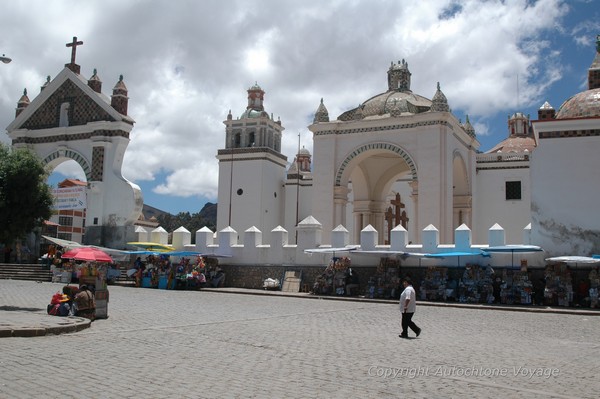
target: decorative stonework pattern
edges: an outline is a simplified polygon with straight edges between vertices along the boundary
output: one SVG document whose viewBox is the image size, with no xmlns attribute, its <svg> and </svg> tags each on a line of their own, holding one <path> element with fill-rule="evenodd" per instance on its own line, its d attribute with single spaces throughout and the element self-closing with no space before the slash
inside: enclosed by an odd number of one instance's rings
<svg viewBox="0 0 600 399">
<path fill-rule="evenodd" d="M 350 162 L 361 153 L 372 150 L 384 150 L 393 152 L 400 156 L 405 161 L 409 167 L 412 175 L 412 180 L 417 180 L 417 171 L 415 163 L 411 158 L 401 147 L 388 143 L 371 143 L 358 148 L 351 152 L 342 163 L 336 175 L 335 185 L 340 187 L 343 173 Z"/>
<path fill-rule="evenodd" d="M 52 128 L 59 126 L 61 104 L 67 102 L 70 104 L 68 114 L 69 126 L 83 125 L 90 122 L 97 121 L 116 121 L 108 113 L 71 81 L 67 80 L 29 117 L 21 127 L 32 130 Z"/>
<path fill-rule="evenodd" d="M 429 121 L 406 124 L 400 124 L 377 127 L 363 128 L 349 129 L 337 130 L 323 131 L 314 133 L 314 135 L 319 136 L 334 134 L 340 135 L 347 134 L 365 133 L 374 132 L 378 132 L 394 130 L 407 129 L 426 126 L 432 126 L 441 125 L 450 128 L 452 131 L 453 129 L 452 125 L 445 121 L 437 120 L 433 121 Z"/>
<path fill-rule="evenodd" d="M 91 169 L 89 164 L 85 158 L 80 154 L 70 149 L 66 150 L 58 150 L 46 157 L 43 161 L 44 164 L 48 164 L 56 159 L 61 158 L 68 158 L 73 160 L 77 162 L 82 168 L 85 174 L 87 182 L 91 180 Z"/>
<path fill-rule="evenodd" d="M 591 129 L 587 130 L 571 130 L 563 131 L 543 132 L 539 133 L 539 138 L 542 139 L 556 138 L 575 137 L 581 137 L 600 136 L 600 129 Z"/>
<path fill-rule="evenodd" d="M 102 181 L 103 179 L 104 150 L 104 147 L 94 147 L 92 154 L 92 166 L 91 181 Z"/>
<path fill-rule="evenodd" d="M 87 133 L 64 134 L 62 135 L 38 137 L 21 137 L 13 140 L 12 144 L 40 144 L 60 142 L 84 140 L 88 140 L 94 137 L 100 136 L 105 137 L 120 137 L 129 138 L 129 133 L 121 130 L 97 130 Z"/>
<path fill-rule="evenodd" d="M 498 170 L 520 169 L 527 169 L 531 168 L 527 165 L 522 165 L 524 166 L 506 166 L 486 167 L 476 167 L 476 171 Z"/>
</svg>

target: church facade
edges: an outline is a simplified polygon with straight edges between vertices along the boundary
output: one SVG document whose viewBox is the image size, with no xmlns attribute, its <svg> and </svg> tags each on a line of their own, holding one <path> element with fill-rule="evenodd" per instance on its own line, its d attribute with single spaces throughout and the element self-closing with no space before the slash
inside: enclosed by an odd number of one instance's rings
<svg viewBox="0 0 600 399">
<path fill-rule="evenodd" d="M 134 224 L 141 214 L 143 199 L 140 188 L 122 176 L 121 169 L 125 152 L 130 140 L 129 136 L 135 121 L 127 115 L 128 105 L 128 91 L 122 76 L 114 86 L 110 98 L 102 93 L 102 83 L 96 70 L 88 80 L 80 74 L 80 66 L 75 63 L 76 46 L 84 44 L 75 37 L 67 46 L 72 48 L 71 60 L 54 79 L 48 78 L 38 95 L 30 102 L 26 89 L 18 102 L 15 120 L 6 128 L 14 148 L 27 148 L 36 153 L 50 171 L 67 160 L 73 160 L 79 164 L 86 176 L 87 186 L 86 190 L 85 235 L 82 239 L 85 244 L 122 248 L 124 242 L 131 241 L 135 235 Z"/>
<path fill-rule="evenodd" d="M 298 223 L 311 216 L 322 225 L 323 244 L 331 243 L 332 230 L 342 227 L 348 230 L 351 243 L 359 243 L 361 231 L 369 225 L 379 232 L 378 245 L 389 244 L 391 230 L 400 225 L 407 231 L 409 243 L 421 243 L 423 230 L 432 226 L 439 230 L 440 244 L 453 244 L 455 229 L 465 225 L 472 231 L 472 244 L 486 244 L 491 230 L 504 230 L 506 244 L 533 244 L 542 246 L 549 253 L 587 255 L 600 252 L 600 216 L 594 203 L 600 196 L 600 180 L 594 175 L 600 167 L 599 158 L 592 153 L 600 146 L 600 95 L 599 91 L 600 45 L 597 41 L 595 58 L 589 70 L 589 89 L 568 99 L 556 112 L 547 102 L 539 109 L 537 120 L 518 112 L 508 118 L 508 136 L 486 153 L 479 151 L 480 144 L 468 117 L 464 123 L 455 116 L 439 84 L 433 88 L 431 100 L 410 90 L 411 73 L 407 62 L 392 63 L 387 71 L 387 90 L 332 119 L 322 99 L 309 129 L 313 134 L 314 155 L 302 148 L 286 171 L 286 159 L 278 148 L 283 130 L 282 124 L 264 111 L 264 92 L 257 84 L 248 90 L 248 109 L 235 121 L 229 113 L 226 122 L 226 146 L 217 156 L 220 165 L 218 230 L 229 227 L 241 234 L 251 227 L 267 233 L 280 226 L 293 234 Z"/>
</svg>

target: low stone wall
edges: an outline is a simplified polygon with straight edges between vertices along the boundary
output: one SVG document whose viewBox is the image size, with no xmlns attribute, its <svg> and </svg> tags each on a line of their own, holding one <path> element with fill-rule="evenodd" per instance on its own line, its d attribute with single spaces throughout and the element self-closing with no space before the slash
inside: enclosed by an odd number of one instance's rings
<svg viewBox="0 0 600 399">
<path fill-rule="evenodd" d="M 226 274 L 225 282 L 225 286 L 239 288 L 262 289 L 264 280 L 268 278 L 278 279 L 282 282 L 287 271 L 292 271 L 301 272 L 301 291 L 304 291 L 305 285 L 311 291 L 316 280 L 325 270 L 326 266 L 293 266 L 271 265 L 230 265 L 220 264 L 220 266 Z M 376 267 L 352 267 L 352 270 L 358 274 L 362 295 L 370 276 L 376 274 Z"/>
</svg>

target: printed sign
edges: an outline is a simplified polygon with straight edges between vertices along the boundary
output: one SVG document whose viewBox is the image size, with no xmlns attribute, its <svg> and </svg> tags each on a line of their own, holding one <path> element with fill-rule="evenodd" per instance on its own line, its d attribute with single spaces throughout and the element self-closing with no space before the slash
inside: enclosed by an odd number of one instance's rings
<svg viewBox="0 0 600 399">
<path fill-rule="evenodd" d="M 86 187 L 69 187 L 67 188 L 63 188 L 53 189 L 54 201 L 53 209 L 58 210 L 65 210 L 86 209 Z"/>
</svg>

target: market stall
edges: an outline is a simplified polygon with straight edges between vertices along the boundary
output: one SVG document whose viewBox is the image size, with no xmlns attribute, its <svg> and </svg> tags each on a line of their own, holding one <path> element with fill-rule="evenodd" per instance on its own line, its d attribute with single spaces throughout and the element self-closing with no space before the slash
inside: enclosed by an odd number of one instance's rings
<svg viewBox="0 0 600 399">
<path fill-rule="evenodd" d="M 109 265 L 113 260 L 110 255 L 99 249 L 94 247 L 88 247 L 81 246 L 72 249 L 62 254 L 66 268 L 71 269 L 75 274 L 78 280 L 80 289 L 85 284 L 93 293 L 96 306 L 95 311 L 95 318 L 108 318 L 108 309 L 109 295 L 106 276 Z"/>
</svg>

